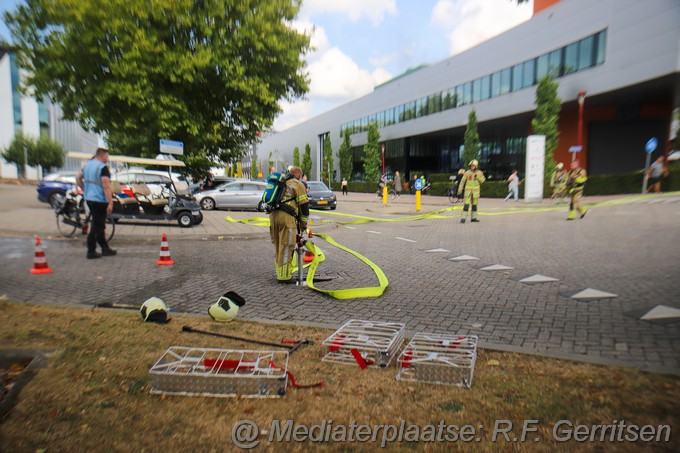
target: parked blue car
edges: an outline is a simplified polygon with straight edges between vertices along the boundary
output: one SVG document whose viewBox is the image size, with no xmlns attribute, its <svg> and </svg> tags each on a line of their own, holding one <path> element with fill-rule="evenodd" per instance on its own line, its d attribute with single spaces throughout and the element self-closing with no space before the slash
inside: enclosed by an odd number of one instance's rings
<svg viewBox="0 0 680 453">
<path fill-rule="evenodd" d="M 67 191 L 69 191 L 75 188 L 77 172 L 68 172 L 63 172 L 53 173 L 44 177 L 44 179 L 39 180 L 37 184 L 37 196 L 39 201 L 48 203 L 53 207 L 55 207 L 57 203 L 63 200 Z"/>
</svg>

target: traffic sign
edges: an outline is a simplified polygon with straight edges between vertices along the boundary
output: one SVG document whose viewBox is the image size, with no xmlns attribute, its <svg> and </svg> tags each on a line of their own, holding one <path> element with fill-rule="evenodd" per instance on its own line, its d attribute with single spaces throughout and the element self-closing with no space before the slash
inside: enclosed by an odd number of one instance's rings
<svg viewBox="0 0 680 453">
<path fill-rule="evenodd" d="M 654 137 L 653 137 L 646 143 L 645 147 L 647 154 L 650 154 L 657 148 L 658 144 L 658 140 Z"/>
<path fill-rule="evenodd" d="M 415 189 L 419 191 L 420 190 L 422 190 L 423 186 L 423 181 L 420 179 L 416 179 L 415 183 L 414 184 Z"/>
<path fill-rule="evenodd" d="M 164 139 L 160 139 L 160 152 L 166 154 L 172 154 L 183 155 L 183 142 L 175 141 Z"/>
<path fill-rule="evenodd" d="M 583 146 L 577 145 L 579 146 L 573 146 L 569 147 L 568 151 L 572 153 L 576 153 L 582 151 Z"/>
</svg>

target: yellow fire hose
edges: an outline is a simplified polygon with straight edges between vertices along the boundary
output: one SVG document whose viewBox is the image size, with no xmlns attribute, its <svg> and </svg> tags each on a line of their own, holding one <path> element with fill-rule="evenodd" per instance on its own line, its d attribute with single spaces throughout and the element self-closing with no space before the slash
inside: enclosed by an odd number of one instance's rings
<svg viewBox="0 0 680 453">
<path fill-rule="evenodd" d="M 305 247 L 314 254 L 314 260 L 303 267 L 308 269 L 306 280 L 307 286 L 311 289 L 338 299 L 345 300 L 343 299 L 378 297 L 382 295 L 389 283 L 388 279 L 382 270 L 374 263 L 364 256 L 353 250 L 338 243 L 329 236 L 325 234 L 315 233 L 314 236 L 319 237 L 325 240 L 330 244 L 356 257 L 370 267 L 378 278 L 379 286 L 329 290 L 320 289 L 314 286 L 314 277 L 320 263 L 325 260 L 325 256 L 322 250 L 312 242 L 308 241 L 305 243 Z M 269 227 L 269 218 L 263 217 L 237 220 L 227 215 L 226 220 L 230 222 L 237 222 L 252 225 L 265 227 Z M 293 263 L 297 262 L 294 256 Z M 297 266 L 293 271 L 297 271 Z"/>
</svg>

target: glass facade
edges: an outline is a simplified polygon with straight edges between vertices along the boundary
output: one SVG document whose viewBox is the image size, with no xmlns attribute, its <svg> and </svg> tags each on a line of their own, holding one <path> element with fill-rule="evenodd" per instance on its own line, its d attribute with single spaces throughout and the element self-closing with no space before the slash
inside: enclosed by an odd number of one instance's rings
<svg viewBox="0 0 680 453">
<path fill-rule="evenodd" d="M 15 133 L 18 133 L 22 131 L 21 95 L 19 91 L 20 76 L 19 72 L 19 68 L 16 62 L 16 57 L 11 53 L 9 54 L 10 70 L 12 96 L 13 110 Z"/>
<path fill-rule="evenodd" d="M 604 63 L 605 59 L 607 29 L 562 47 L 498 71 L 427 96 L 362 118 L 346 122 L 341 125 L 340 136 L 348 129 L 353 133 L 366 132 L 371 121 L 377 121 L 380 127 L 436 113 L 441 111 L 487 100 L 536 85 L 546 75 L 557 78 L 594 67 Z"/>
</svg>

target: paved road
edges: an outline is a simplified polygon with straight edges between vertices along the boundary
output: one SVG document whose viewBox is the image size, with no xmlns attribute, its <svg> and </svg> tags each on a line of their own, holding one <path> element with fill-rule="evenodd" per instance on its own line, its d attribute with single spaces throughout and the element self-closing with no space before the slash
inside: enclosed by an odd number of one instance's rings
<svg viewBox="0 0 680 453">
<path fill-rule="evenodd" d="M 226 214 L 240 219 L 262 215 L 256 213 L 207 212 L 204 230 L 125 225 L 118 228 L 115 243 L 119 256 L 93 261 L 85 261 L 83 240 L 46 240 L 46 253 L 54 275 L 29 276 L 33 253 L 33 242 L 24 236 L 51 225 L 35 221 L 42 216 L 52 221 L 50 209 L 18 207 L 5 210 L 0 221 L 0 293 L 21 301 L 68 304 L 89 304 L 106 301 L 138 304 L 150 296 L 160 296 L 173 310 L 203 314 L 222 292 L 235 289 L 248 301 L 239 315 L 245 318 L 309 323 L 336 326 L 350 318 L 406 322 L 409 331 L 447 332 L 479 335 L 482 345 L 602 363 L 614 363 L 680 373 L 680 315 L 666 319 L 646 321 L 638 318 L 657 305 L 680 309 L 680 248 L 677 225 L 680 221 L 680 193 L 663 196 L 627 199 L 608 197 L 588 200 L 605 203 L 591 209 L 585 219 L 566 223 L 566 210 L 553 211 L 550 203 L 543 203 L 544 212 L 531 212 L 521 203 L 483 200 L 481 223 L 459 224 L 459 211 L 444 213 L 446 218 L 342 225 L 336 222 L 352 220 L 337 213 L 359 214 L 381 219 L 397 219 L 413 212 L 412 196 L 384 208 L 365 195 L 355 195 L 341 201 L 338 212 L 315 213 L 317 231 L 327 233 L 340 243 L 361 252 L 381 267 L 391 282 L 382 298 L 339 301 L 304 288 L 277 285 L 274 277 L 272 248 L 264 228 L 224 221 Z M 322 273 L 335 278 L 323 288 L 353 287 L 378 284 L 371 271 L 355 258 L 317 239 L 328 260 L 319 267 Z M 160 230 L 168 231 L 172 257 L 178 264 L 169 268 L 157 266 Z M 575 300 L 569 296 L 588 287 L 617 295 L 611 299 Z M 559 281 L 529 285 L 518 280 L 539 273 Z M 423 213 L 449 204 L 445 199 L 426 197 Z M 485 271 L 480 268 L 497 263 L 513 268 L 503 271 Z M 477 257 L 478 261 L 454 262 L 448 259 L 462 254 Z"/>
</svg>

